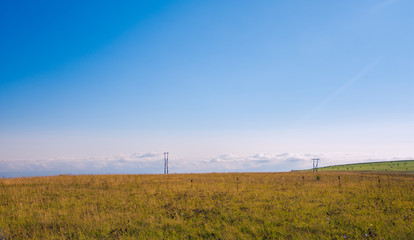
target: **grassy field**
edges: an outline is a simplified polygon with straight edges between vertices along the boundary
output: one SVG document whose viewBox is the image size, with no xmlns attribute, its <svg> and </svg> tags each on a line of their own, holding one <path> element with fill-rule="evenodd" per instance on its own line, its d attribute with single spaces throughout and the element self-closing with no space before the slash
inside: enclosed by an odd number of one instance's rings
<svg viewBox="0 0 414 240">
<path fill-rule="evenodd" d="M 390 173 L 385 174 L 333 172 L 312 173 L 308 172 L 292 172 L 286 173 L 175 174 L 167 175 L 90 175 L 0 179 L 0 238 L 7 239 L 414 239 L 414 175 Z"/>
<path fill-rule="evenodd" d="M 407 172 L 414 173 L 414 160 L 404 160 L 400 161 L 394 161 L 374 162 L 366 163 L 352 164 L 340 165 L 324 167 L 318 169 L 318 171 L 352 171 L 375 172 Z"/>
</svg>

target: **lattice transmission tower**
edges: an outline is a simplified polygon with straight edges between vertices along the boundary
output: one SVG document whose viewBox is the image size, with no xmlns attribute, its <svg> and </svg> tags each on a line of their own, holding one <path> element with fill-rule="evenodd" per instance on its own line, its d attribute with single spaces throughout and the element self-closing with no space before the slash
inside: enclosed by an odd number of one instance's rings
<svg viewBox="0 0 414 240">
<path fill-rule="evenodd" d="M 318 163 L 320 159 L 318 158 L 314 158 L 316 159 L 312 159 L 313 163 L 313 172 L 317 172 L 318 170 Z"/>
<path fill-rule="evenodd" d="M 168 154 L 169 154 L 168 152 L 164 152 L 164 174 L 168 174 Z"/>
</svg>

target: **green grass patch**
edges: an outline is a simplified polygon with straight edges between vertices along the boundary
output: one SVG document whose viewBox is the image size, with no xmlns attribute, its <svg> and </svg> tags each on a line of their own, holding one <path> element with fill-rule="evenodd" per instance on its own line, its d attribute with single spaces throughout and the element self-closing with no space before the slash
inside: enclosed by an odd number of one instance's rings
<svg viewBox="0 0 414 240">
<path fill-rule="evenodd" d="M 414 173 L 414 160 L 402 160 L 398 161 L 391 161 L 375 162 L 363 163 L 351 164 L 339 165 L 323 167 L 319 168 L 318 171 L 346 171 L 353 172 L 351 171 L 362 172 L 403 172 Z"/>
</svg>

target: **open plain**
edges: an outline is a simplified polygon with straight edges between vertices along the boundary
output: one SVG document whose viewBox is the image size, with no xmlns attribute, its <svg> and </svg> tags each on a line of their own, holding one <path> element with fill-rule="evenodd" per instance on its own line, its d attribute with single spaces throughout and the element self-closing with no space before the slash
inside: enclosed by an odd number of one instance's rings
<svg viewBox="0 0 414 240">
<path fill-rule="evenodd" d="M 335 172 L 312 173 L 299 171 L 286 173 L 222 173 L 200 174 L 138 175 L 87 175 L 0 179 L 0 226 L 2 238 L 7 239 L 414 239 L 414 174 L 390 174 Z"/>
</svg>

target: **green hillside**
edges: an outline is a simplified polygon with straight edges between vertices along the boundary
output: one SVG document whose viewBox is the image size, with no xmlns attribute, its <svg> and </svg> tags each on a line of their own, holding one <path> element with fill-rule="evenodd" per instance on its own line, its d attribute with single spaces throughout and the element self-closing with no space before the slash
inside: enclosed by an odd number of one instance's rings
<svg viewBox="0 0 414 240">
<path fill-rule="evenodd" d="M 318 171 L 352 171 L 375 172 L 414 172 L 414 160 L 401 160 L 399 161 L 395 161 L 373 162 L 365 163 L 351 164 L 339 165 L 323 167 L 319 168 Z"/>
</svg>

